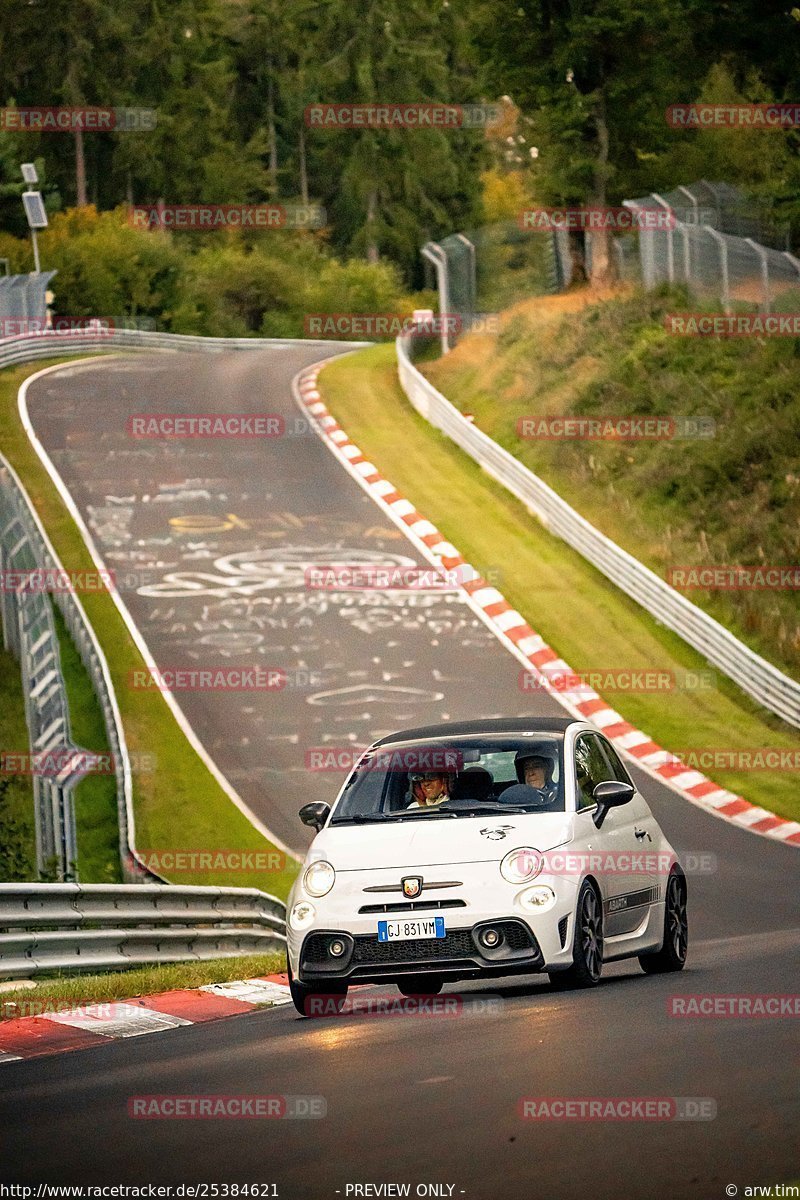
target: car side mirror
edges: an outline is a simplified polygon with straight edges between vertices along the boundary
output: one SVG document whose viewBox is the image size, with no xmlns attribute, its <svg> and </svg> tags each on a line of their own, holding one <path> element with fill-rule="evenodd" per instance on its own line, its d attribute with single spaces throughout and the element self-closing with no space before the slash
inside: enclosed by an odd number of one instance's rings
<svg viewBox="0 0 800 1200">
<path fill-rule="evenodd" d="M 610 808 L 620 806 L 629 803 L 636 791 L 631 784 L 618 780 L 607 780 L 599 783 L 593 788 L 592 796 L 598 806 L 592 818 L 598 830 L 603 823 Z"/>
<path fill-rule="evenodd" d="M 318 833 L 324 826 L 330 813 L 330 807 L 326 802 L 320 801 L 308 803 L 299 810 L 299 818 L 304 824 L 314 828 Z"/>
</svg>

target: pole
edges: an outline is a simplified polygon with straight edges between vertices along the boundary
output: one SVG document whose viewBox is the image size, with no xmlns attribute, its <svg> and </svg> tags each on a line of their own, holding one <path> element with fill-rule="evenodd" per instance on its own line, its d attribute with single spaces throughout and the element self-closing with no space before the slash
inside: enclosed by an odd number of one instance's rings
<svg viewBox="0 0 800 1200">
<path fill-rule="evenodd" d="M 38 247 L 37 233 L 36 229 L 31 228 L 35 268 L 36 273 L 40 273 L 40 263 Z"/>
</svg>

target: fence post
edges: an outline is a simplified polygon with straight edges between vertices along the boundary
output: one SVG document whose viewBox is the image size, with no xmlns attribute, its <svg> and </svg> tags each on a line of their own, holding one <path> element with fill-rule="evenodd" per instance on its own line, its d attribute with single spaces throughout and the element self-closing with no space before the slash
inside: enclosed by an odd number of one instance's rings
<svg viewBox="0 0 800 1200">
<path fill-rule="evenodd" d="M 768 315 L 771 311 L 771 297 L 769 281 L 769 269 L 766 249 L 749 237 L 744 239 L 751 247 L 759 258 L 763 297 L 763 311 Z"/>
<path fill-rule="evenodd" d="M 728 258 L 728 253 L 727 242 L 724 236 L 714 229 L 710 227 L 705 227 L 707 232 L 718 244 L 720 248 L 720 259 L 722 286 L 722 292 L 721 297 L 724 309 L 728 314 L 731 310 L 729 283 Z"/>
<path fill-rule="evenodd" d="M 793 254 L 789 251 L 781 252 L 785 258 L 787 258 L 800 277 L 800 260 Z"/>
<path fill-rule="evenodd" d="M 667 265 L 668 279 L 670 283 L 674 283 L 675 274 L 674 269 L 674 253 L 673 230 L 670 228 L 667 233 Z M 651 193 L 655 201 L 669 212 L 672 211 L 671 206 L 663 197 L 656 193 Z"/>
<path fill-rule="evenodd" d="M 467 299 L 470 316 L 475 314 L 477 306 L 477 275 L 476 248 L 473 242 L 463 233 L 455 235 L 466 245 L 469 262 L 468 285 L 468 295 Z"/>
<path fill-rule="evenodd" d="M 440 312 L 442 316 L 441 340 L 442 354 L 446 355 L 449 351 L 448 317 L 449 311 L 449 297 L 447 257 L 440 244 L 433 242 L 428 242 L 422 247 L 421 254 L 434 265 L 437 276 Z"/>
</svg>

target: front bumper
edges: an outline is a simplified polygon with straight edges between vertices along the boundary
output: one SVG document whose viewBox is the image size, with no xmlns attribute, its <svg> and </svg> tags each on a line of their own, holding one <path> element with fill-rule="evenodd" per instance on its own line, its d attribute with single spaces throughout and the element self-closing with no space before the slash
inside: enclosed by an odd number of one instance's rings
<svg viewBox="0 0 800 1200">
<path fill-rule="evenodd" d="M 299 979 L 305 983 L 323 984 L 327 982 L 378 982 L 404 975 L 437 973 L 453 979 L 505 976 L 516 973 L 533 973 L 543 970 L 544 960 L 539 943 L 527 924 L 515 916 L 497 920 L 481 921 L 473 926 L 447 930 L 445 938 L 379 942 L 374 934 L 351 934 L 336 930 L 315 931 L 306 935 L 299 953 Z M 498 946 L 486 947 L 480 941 L 481 930 L 490 927 L 502 931 L 502 940 Z M 328 951 L 329 943 L 337 940 L 345 944 L 345 954 L 334 957 Z"/>
<path fill-rule="evenodd" d="M 540 874 L 534 883 L 549 885 L 555 896 L 551 906 L 533 913 L 521 903 L 528 885 L 512 885 L 501 878 L 497 862 L 487 861 L 443 867 L 427 866 L 338 873 L 333 890 L 321 900 L 306 895 L 298 878 L 288 901 L 289 914 L 297 901 L 312 902 L 316 913 L 312 924 L 299 932 L 287 921 L 287 949 L 292 975 L 301 982 L 312 983 L 322 980 L 382 981 L 400 975 L 434 973 L 453 978 L 495 977 L 517 973 L 531 973 L 568 966 L 572 959 L 572 943 L 579 878 Z M 378 920 L 401 920 L 405 917 L 444 917 L 447 937 L 438 942 L 434 939 L 378 943 Z M 522 926 L 523 938 L 503 943 L 515 953 L 497 953 L 477 944 L 472 932 L 501 922 Z M 326 968 L 311 939 L 336 936 L 348 943 L 348 953 Z M 410 904 L 392 894 L 403 874 L 424 874 L 426 881 L 421 898 Z"/>
</svg>

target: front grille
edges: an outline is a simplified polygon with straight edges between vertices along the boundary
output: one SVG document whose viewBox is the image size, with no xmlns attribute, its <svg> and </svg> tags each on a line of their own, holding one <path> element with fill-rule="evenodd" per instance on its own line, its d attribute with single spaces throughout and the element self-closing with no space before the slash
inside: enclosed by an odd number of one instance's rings
<svg viewBox="0 0 800 1200">
<path fill-rule="evenodd" d="M 558 924 L 558 929 L 561 948 L 564 949 L 566 945 L 567 928 L 569 919 L 569 915 L 562 917 Z"/>
<path fill-rule="evenodd" d="M 466 906 L 466 902 L 458 899 L 440 901 L 432 900 L 417 901 L 405 903 L 393 903 L 366 905 L 358 909 L 360 914 L 399 912 L 421 910 L 462 908 Z"/>
<path fill-rule="evenodd" d="M 330 939 L 330 935 L 310 935 L 306 941 L 303 948 L 303 961 L 309 963 L 323 963 L 328 961 L 327 946 Z"/>
<path fill-rule="evenodd" d="M 531 935 L 524 926 L 515 922 L 508 922 L 498 926 L 504 934 L 505 938 L 505 943 L 511 950 L 520 951 L 531 948 L 533 943 Z"/>
</svg>

